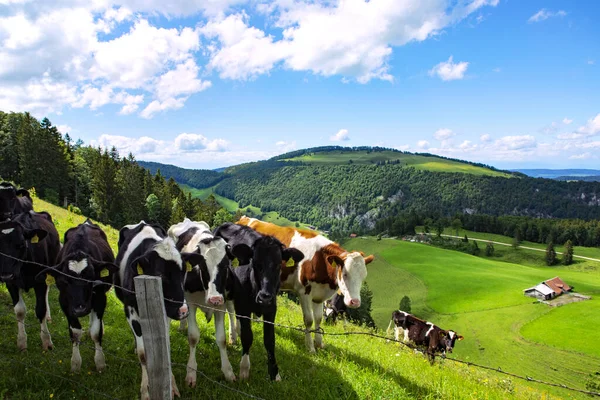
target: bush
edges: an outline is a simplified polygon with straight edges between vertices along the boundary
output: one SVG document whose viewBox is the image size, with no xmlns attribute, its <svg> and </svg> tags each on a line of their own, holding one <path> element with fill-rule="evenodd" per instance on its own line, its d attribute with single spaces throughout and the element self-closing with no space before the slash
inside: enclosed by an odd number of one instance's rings
<svg viewBox="0 0 600 400">
<path fill-rule="evenodd" d="M 556 252 L 554 248 L 554 245 L 552 241 L 550 241 L 547 247 L 546 252 L 546 263 L 549 267 L 556 264 Z"/>
<path fill-rule="evenodd" d="M 69 204 L 67 208 L 67 210 L 77 215 L 82 215 L 82 212 L 80 208 L 72 204 Z"/>
<path fill-rule="evenodd" d="M 490 242 L 489 242 L 486 244 L 485 255 L 489 257 L 493 256 L 495 250 L 493 244 Z"/>
<path fill-rule="evenodd" d="M 409 297 L 405 295 L 406 296 L 403 296 L 399 304 L 399 310 L 402 311 L 409 313 L 411 313 L 411 301 Z"/>
</svg>

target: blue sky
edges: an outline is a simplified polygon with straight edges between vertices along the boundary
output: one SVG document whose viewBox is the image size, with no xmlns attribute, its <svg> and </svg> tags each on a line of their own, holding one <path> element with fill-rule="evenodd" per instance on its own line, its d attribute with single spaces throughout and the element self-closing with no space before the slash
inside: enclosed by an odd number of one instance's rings
<svg viewBox="0 0 600 400">
<path fill-rule="evenodd" d="M 591 1 L 437 0 L 180 0 L 173 1 L 105 0 L 0 0 L 0 111 L 30 111 L 39 118 L 45 116 L 70 135 L 96 145 L 116 146 L 124 153 L 132 151 L 137 158 L 197 168 L 215 168 L 268 157 L 294 149 L 325 145 L 378 145 L 487 163 L 499 167 L 594 168 L 600 166 L 600 27 L 593 17 L 600 14 L 600 3 Z"/>
</svg>

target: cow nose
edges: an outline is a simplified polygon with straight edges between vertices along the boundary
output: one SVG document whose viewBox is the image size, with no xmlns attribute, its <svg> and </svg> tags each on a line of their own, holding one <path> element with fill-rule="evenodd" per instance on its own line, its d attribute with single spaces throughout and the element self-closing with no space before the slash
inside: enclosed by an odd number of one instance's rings
<svg viewBox="0 0 600 400">
<path fill-rule="evenodd" d="M 348 306 L 352 308 L 358 308 L 360 306 L 361 302 L 361 300 L 359 299 L 350 299 Z"/>
<path fill-rule="evenodd" d="M 80 316 L 85 313 L 86 309 L 85 305 L 79 305 L 75 307 L 74 308 L 74 312 L 76 316 Z"/>
<path fill-rule="evenodd" d="M 179 308 L 179 315 L 180 319 L 187 317 L 188 313 L 188 308 L 187 304 L 183 304 L 183 306 Z"/>
<path fill-rule="evenodd" d="M 208 299 L 209 303 L 216 306 L 222 305 L 224 302 L 223 296 L 219 296 L 221 295 L 217 296 L 213 296 Z"/>
<path fill-rule="evenodd" d="M 1 280 L 6 282 L 14 279 L 14 274 L 4 274 L 0 276 Z"/>
<path fill-rule="evenodd" d="M 273 299 L 273 297 L 271 294 L 261 291 L 258 294 L 257 298 L 257 302 L 260 304 L 270 304 Z"/>
</svg>

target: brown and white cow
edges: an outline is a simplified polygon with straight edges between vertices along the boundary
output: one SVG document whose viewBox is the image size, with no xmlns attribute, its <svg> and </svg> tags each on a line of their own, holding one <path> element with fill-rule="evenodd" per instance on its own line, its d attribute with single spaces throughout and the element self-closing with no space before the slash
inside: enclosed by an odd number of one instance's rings
<svg viewBox="0 0 600 400">
<path fill-rule="evenodd" d="M 264 235 L 274 236 L 287 247 L 296 248 L 304 254 L 304 259 L 292 267 L 282 268 L 281 279 L 281 290 L 293 290 L 299 295 L 306 329 L 305 342 L 309 352 L 315 352 L 315 346 L 322 349 L 323 345 L 322 333 L 315 333 L 314 342 L 309 331 L 312 327 L 314 320 L 315 330 L 319 330 L 323 316 L 323 302 L 332 297 L 339 289 L 344 296 L 345 304 L 351 308 L 358 308 L 361 302 L 360 293 L 361 286 L 367 275 L 366 265 L 373 261 L 374 255 L 366 257 L 360 252 L 348 252 L 338 244 L 315 232 L 306 230 L 301 230 L 290 227 L 283 227 L 244 216 L 236 223 L 248 226 Z"/>
<path fill-rule="evenodd" d="M 453 330 L 444 330 L 430 322 L 422 320 L 409 313 L 398 310 L 392 313 L 392 319 L 389 326 L 393 323 L 395 327 L 395 340 L 401 340 L 405 343 L 423 347 L 432 364 L 437 353 L 441 353 L 444 358 L 447 353 L 452 353 L 456 341 L 463 340 L 463 336 L 459 335 Z M 401 331 L 403 331 L 404 337 L 400 338 Z"/>
</svg>

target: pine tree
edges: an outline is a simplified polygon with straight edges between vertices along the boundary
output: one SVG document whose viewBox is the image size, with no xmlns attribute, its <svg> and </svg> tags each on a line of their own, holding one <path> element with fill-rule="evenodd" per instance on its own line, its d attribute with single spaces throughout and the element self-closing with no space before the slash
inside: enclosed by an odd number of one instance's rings
<svg viewBox="0 0 600 400">
<path fill-rule="evenodd" d="M 552 241 L 550 241 L 547 247 L 546 252 L 546 264 L 549 266 L 555 265 L 556 261 L 556 252 L 554 248 L 554 245 Z"/>
<path fill-rule="evenodd" d="M 573 245 L 571 240 L 569 240 L 565 243 L 565 247 L 563 257 L 563 263 L 564 265 L 568 265 L 572 264 L 573 260 L 573 256 L 574 252 Z"/>
<path fill-rule="evenodd" d="M 365 325 L 369 327 L 376 328 L 376 326 L 371 314 L 372 310 L 372 303 L 373 293 L 369 288 L 366 282 L 364 282 L 360 292 L 361 300 L 361 304 L 358 308 L 354 309 L 348 308 L 347 312 L 350 320 L 360 325 Z"/>
<path fill-rule="evenodd" d="M 489 257 L 493 256 L 495 250 L 493 245 L 492 242 L 487 242 L 485 251 L 485 255 Z"/>
<path fill-rule="evenodd" d="M 406 295 L 404 296 L 403 296 L 399 304 L 399 310 L 402 311 L 409 313 L 411 313 L 411 302 L 410 298 Z"/>
</svg>

